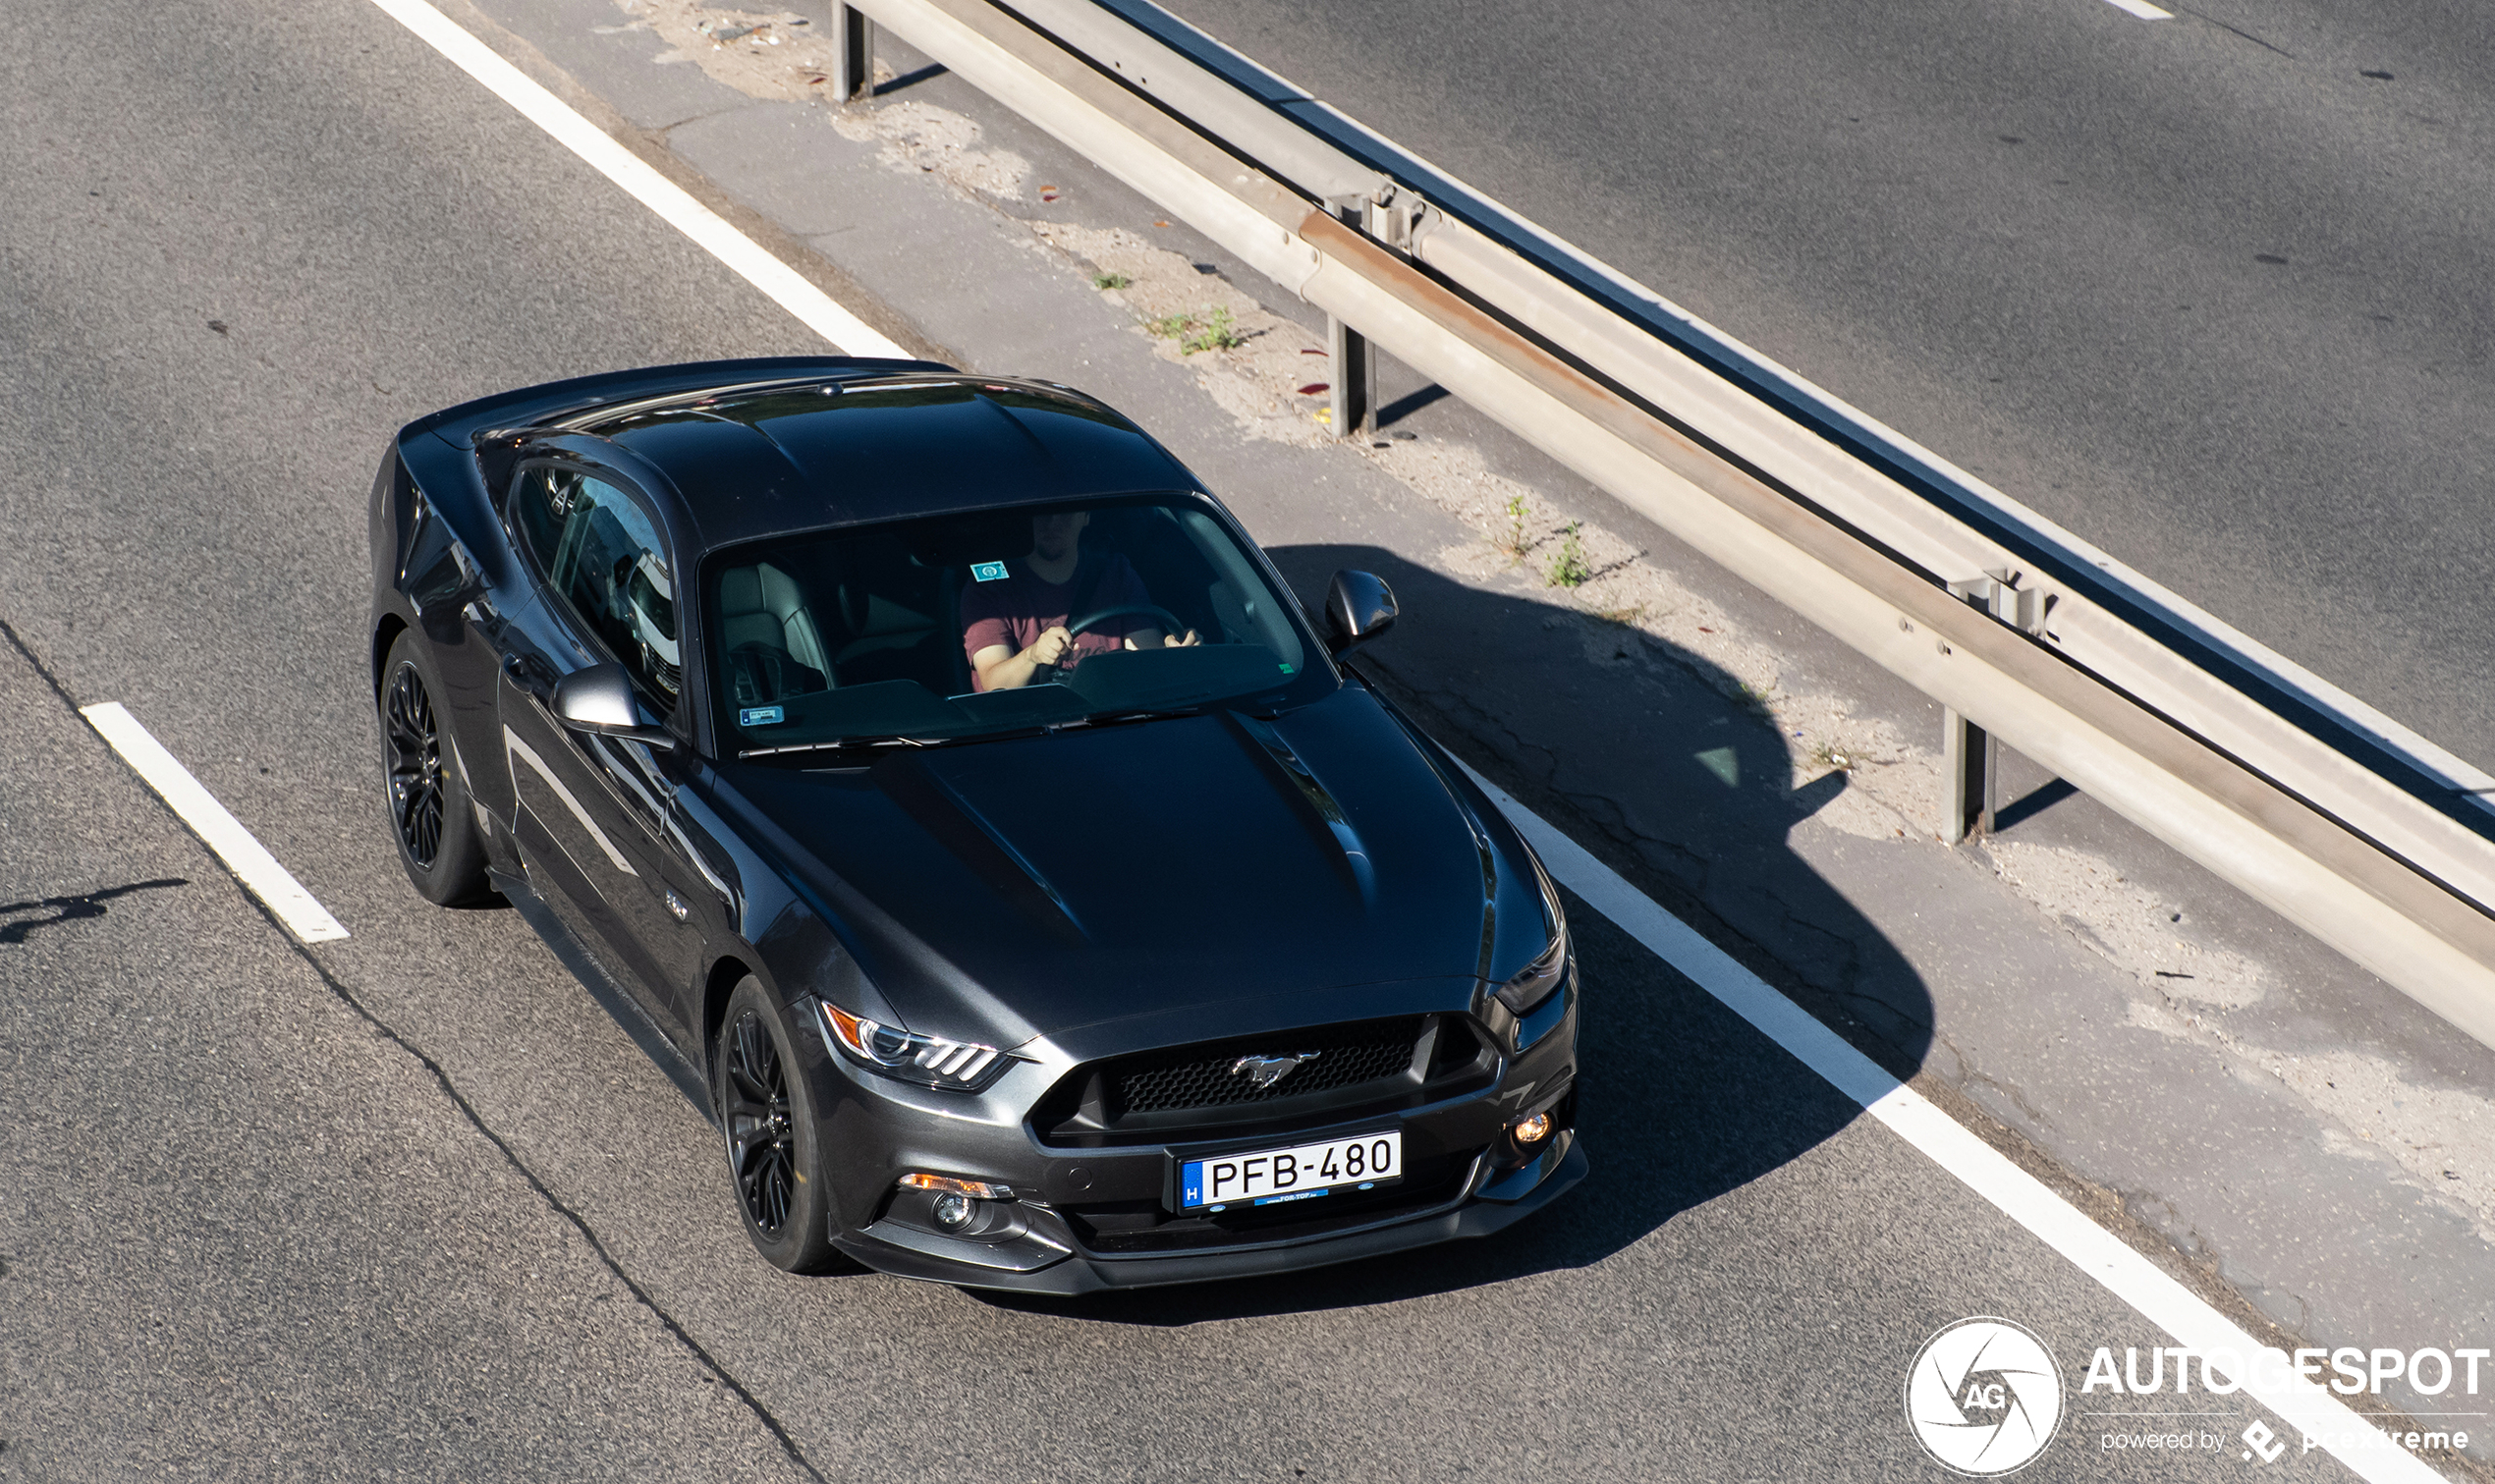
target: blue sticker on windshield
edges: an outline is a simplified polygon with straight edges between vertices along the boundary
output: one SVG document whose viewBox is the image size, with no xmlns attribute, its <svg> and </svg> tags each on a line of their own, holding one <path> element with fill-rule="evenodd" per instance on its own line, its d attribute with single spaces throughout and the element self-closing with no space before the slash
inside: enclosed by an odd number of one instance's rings
<svg viewBox="0 0 2495 1484">
<path fill-rule="evenodd" d="M 979 581 L 1001 580 L 1007 577 L 1008 572 L 1006 564 L 1002 562 L 984 562 L 971 564 L 970 573 L 973 579 Z"/>
<path fill-rule="evenodd" d="M 739 713 L 739 726 L 747 728 L 780 724 L 785 720 L 784 708 L 777 705 L 742 708 Z"/>
</svg>

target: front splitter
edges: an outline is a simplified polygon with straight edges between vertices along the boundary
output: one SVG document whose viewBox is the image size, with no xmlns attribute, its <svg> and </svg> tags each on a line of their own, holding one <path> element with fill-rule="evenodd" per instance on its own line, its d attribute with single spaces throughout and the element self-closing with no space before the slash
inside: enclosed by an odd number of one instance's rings
<svg viewBox="0 0 2495 1484">
<path fill-rule="evenodd" d="M 1476 1194 L 1452 1210 L 1336 1236 L 1237 1249 L 1149 1257 L 1108 1257 L 1077 1251 L 1034 1271 L 1007 1271 L 975 1261 L 941 1257 L 917 1242 L 907 1247 L 863 1232 L 843 1235 L 835 1244 L 865 1266 L 896 1276 L 965 1287 L 1068 1297 L 1113 1291 L 1219 1281 L 1300 1271 L 1451 1241 L 1491 1236 L 1533 1215 L 1585 1178 L 1590 1165 L 1569 1129 L 1568 1147 L 1536 1165 L 1546 1173 L 1528 1189 L 1518 1189 L 1515 1175 L 1495 1182 L 1511 1193 L 1492 1200 Z"/>
</svg>

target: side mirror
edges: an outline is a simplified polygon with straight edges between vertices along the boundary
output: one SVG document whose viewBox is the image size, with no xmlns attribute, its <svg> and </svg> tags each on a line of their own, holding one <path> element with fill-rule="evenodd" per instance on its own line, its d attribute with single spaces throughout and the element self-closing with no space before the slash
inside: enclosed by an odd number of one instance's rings
<svg viewBox="0 0 2495 1484">
<path fill-rule="evenodd" d="M 1339 571 L 1333 577 L 1326 605 L 1326 616 L 1331 632 L 1330 649 L 1337 655 L 1387 631 L 1397 619 L 1399 609 L 1391 589 L 1384 580 L 1366 572 Z"/>
<path fill-rule="evenodd" d="M 655 747 L 674 749 L 678 742 L 674 733 L 644 721 L 628 673 L 621 664 L 607 663 L 573 672 L 557 682 L 551 694 L 551 709 L 558 722 L 570 729 L 637 741 Z"/>
</svg>

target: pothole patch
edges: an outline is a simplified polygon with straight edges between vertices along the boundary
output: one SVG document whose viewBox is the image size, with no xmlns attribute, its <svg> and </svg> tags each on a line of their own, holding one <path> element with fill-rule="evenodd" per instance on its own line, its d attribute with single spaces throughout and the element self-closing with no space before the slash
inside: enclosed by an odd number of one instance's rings
<svg viewBox="0 0 2495 1484">
<path fill-rule="evenodd" d="M 800 102 L 829 99 L 836 45 L 830 30 L 794 12 L 756 12 L 712 8 L 681 0 L 617 0 L 618 8 L 630 19 L 609 30 L 651 30 L 670 47 L 653 60 L 663 64 L 693 64 L 711 78 L 751 97 Z"/>
<path fill-rule="evenodd" d="M 1022 201 L 1030 173 L 1028 162 L 1013 151 L 983 146 L 981 127 L 964 115 L 915 100 L 904 100 L 869 108 L 855 107 L 831 111 L 831 126 L 847 139 L 879 144 L 879 157 L 888 167 L 933 174 L 967 193 L 999 201 Z"/>
</svg>

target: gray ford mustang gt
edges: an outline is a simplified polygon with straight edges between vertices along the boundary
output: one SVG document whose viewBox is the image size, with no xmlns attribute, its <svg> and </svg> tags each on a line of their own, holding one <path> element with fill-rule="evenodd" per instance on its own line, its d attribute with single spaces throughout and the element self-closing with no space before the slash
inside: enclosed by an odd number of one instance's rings
<svg viewBox="0 0 2495 1484">
<path fill-rule="evenodd" d="M 1226 509 L 1161 446 L 1118 413 L 1073 389 L 910 361 L 804 357 L 668 366 L 531 387 L 421 417 L 393 440 L 372 491 L 370 653 L 391 828 L 416 890 L 445 906 L 508 897 L 592 980 L 710 1110 L 723 1135 L 732 1197 L 755 1248 L 790 1272 L 856 1262 L 913 1278 L 1059 1294 L 1294 1269 L 1498 1232 L 1584 1176 L 1574 1128 L 1578 976 L 1558 894 L 1532 852 L 1455 763 L 1341 659 L 1396 617 L 1384 582 L 1337 573 L 1319 628 Z"/>
</svg>

